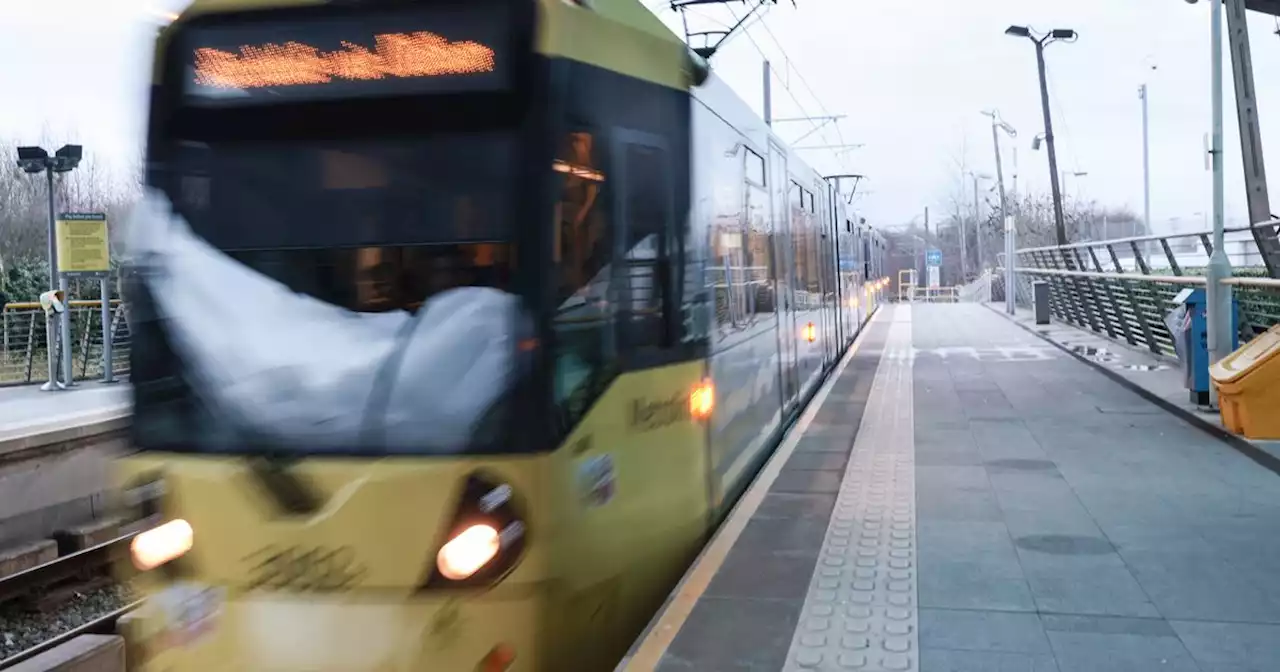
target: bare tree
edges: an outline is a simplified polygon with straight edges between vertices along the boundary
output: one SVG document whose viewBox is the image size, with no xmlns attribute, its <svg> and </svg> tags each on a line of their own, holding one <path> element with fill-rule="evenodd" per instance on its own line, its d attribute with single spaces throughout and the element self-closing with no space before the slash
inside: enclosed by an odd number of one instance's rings
<svg viewBox="0 0 1280 672">
<path fill-rule="evenodd" d="M 1068 239 L 1073 242 L 1097 241 L 1145 235 L 1148 231 L 1136 214 L 1126 208 L 1107 208 L 1094 201 L 1067 199 L 1063 205 Z M 1019 248 L 1053 245 L 1056 241 L 1052 201 L 1048 194 L 1024 194 L 1011 206 L 1016 219 Z M 994 228 L 996 222 L 992 221 L 988 224 Z"/>
<path fill-rule="evenodd" d="M 965 227 L 970 276 L 979 271 L 976 264 L 979 239 L 988 263 L 993 263 L 1004 248 L 1004 227 L 997 185 L 991 185 L 977 194 L 981 202 L 981 214 L 976 220 L 972 197 L 973 187 L 962 143 L 960 153 L 952 153 L 950 167 L 952 179 L 943 200 L 949 205 L 950 220 L 939 225 L 940 245 L 953 246 L 960 253 L 960 228 Z M 1064 216 L 1068 238 L 1072 242 L 1112 239 L 1146 235 L 1146 227 L 1134 213 L 1126 209 L 1105 207 L 1094 201 L 1067 199 L 1064 203 Z M 1014 216 L 1017 233 L 1017 247 L 1022 249 L 1056 244 L 1053 203 L 1050 195 L 1031 192 L 1014 195 L 1006 191 L 1009 213 Z M 942 247 L 944 251 L 944 278 L 959 277 L 959 269 L 950 272 L 948 247 Z"/>
<path fill-rule="evenodd" d="M 28 175 L 17 166 L 16 146 L 34 143 L 0 140 L 0 252 L 5 274 L 11 281 L 8 293 L 16 300 L 33 298 L 26 296 L 35 289 L 26 285 L 47 277 L 48 198 L 45 175 Z M 141 193 L 137 167 L 109 165 L 88 154 L 76 170 L 54 176 L 54 198 L 57 211 L 79 211 L 102 212 L 107 215 L 112 240 L 120 240 L 122 224 Z M 51 133 L 46 132 L 39 144 L 47 148 L 56 145 L 56 141 L 50 141 Z"/>
</svg>

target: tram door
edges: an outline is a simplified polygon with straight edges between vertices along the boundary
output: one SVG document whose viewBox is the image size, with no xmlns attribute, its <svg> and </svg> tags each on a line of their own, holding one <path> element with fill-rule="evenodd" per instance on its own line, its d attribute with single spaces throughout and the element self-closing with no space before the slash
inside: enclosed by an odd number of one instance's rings
<svg viewBox="0 0 1280 672">
<path fill-rule="evenodd" d="M 837 231 L 834 225 L 834 203 L 825 184 L 820 180 L 815 182 L 815 193 L 824 196 L 823 203 L 815 217 L 820 228 L 819 245 L 819 274 L 822 292 L 821 313 L 823 317 L 824 331 L 822 336 L 825 359 L 828 363 L 835 361 L 838 344 L 843 343 L 842 325 L 839 317 L 840 297 L 838 286 L 837 260 L 838 244 Z"/>
<path fill-rule="evenodd" d="M 784 415 L 792 409 L 798 400 L 799 389 L 797 348 L 799 335 L 797 323 L 793 281 L 795 271 L 794 246 L 792 240 L 792 227 L 788 194 L 790 182 L 785 151 L 771 141 L 769 155 L 769 190 L 771 197 L 774 238 L 774 258 L 775 309 L 778 321 L 779 356 L 781 378 L 782 402 Z"/>
</svg>

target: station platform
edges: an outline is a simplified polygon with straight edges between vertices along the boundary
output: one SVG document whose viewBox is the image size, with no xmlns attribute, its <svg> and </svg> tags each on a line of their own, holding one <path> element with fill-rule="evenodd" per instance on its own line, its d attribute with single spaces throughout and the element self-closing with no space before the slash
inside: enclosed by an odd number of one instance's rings
<svg viewBox="0 0 1280 672">
<path fill-rule="evenodd" d="M 68 390 L 42 391 L 39 385 L 0 387 L 0 452 L 4 452 L 4 446 L 23 439 L 126 418 L 130 412 L 130 393 L 127 381 L 109 384 L 92 381 L 82 381 Z"/>
<path fill-rule="evenodd" d="M 618 669 L 674 671 L 919 670 L 926 672 L 1256 672 L 1280 670 L 1280 477 L 1226 436 L 1215 435 L 1021 323 L 982 304 L 888 305 L 876 316 Z"/>
</svg>

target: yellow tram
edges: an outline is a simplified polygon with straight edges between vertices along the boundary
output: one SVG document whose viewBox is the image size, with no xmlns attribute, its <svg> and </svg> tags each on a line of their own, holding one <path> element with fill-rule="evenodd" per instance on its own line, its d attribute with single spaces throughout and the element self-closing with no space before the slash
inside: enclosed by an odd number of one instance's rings
<svg viewBox="0 0 1280 672">
<path fill-rule="evenodd" d="M 427 0 L 413 1 L 197 0 L 157 39 L 148 139 L 148 199 L 133 222 L 127 295 L 133 329 L 134 451 L 116 463 L 122 516 L 143 526 L 119 572 L 148 601 L 121 624 L 133 670 L 604 670 L 619 659 L 876 306 L 882 289 L 883 241 L 849 211 L 835 189 L 795 157 L 755 114 L 637 0 Z"/>
</svg>

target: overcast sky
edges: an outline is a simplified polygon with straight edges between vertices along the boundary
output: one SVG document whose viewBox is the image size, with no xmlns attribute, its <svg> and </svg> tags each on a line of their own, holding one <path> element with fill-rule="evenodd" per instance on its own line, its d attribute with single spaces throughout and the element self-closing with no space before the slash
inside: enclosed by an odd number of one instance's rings
<svg viewBox="0 0 1280 672">
<path fill-rule="evenodd" d="M 783 0 L 713 58 L 713 67 L 758 111 L 762 108 L 761 60 L 769 57 L 779 74 L 773 90 L 775 117 L 844 113 L 839 125 L 805 139 L 801 145 L 865 143 L 865 147 L 840 154 L 814 150 L 804 153 L 821 172 L 859 172 L 870 177 L 859 206 L 872 224 L 895 225 L 920 215 L 927 205 L 935 221 L 950 208 L 962 159 L 978 171 L 995 175 L 989 120 L 978 111 L 995 107 L 1020 135 L 1004 144 L 1006 186 L 1013 188 L 1012 145 L 1018 146 L 1018 190 L 1048 191 L 1047 156 L 1031 149 L 1031 138 L 1043 130 L 1034 54 L 1031 42 L 1002 34 L 1009 24 L 1073 28 L 1081 33 L 1078 42 L 1053 44 L 1046 50 L 1052 110 L 1061 171 L 1088 171 L 1088 176 L 1066 178 L 1066 191 L 1142 214 L 1141 117 L 1137 89 L 1145 80 L 1150 86 L 1152 219 L 1158 231 L 1177 216 L 1187 228 L 1197 227 L 1210 206 L 1211 175 L 1204 170 L 1203 135 L 1210 129 L 1208 0 L 1192 6 L 1178 0 L 913 0 L 796 0 L 796 7 Z M 82 142 L 90 154 L 118 162 L 140 153 L 145 93 L 156 14 L 185 6 L 184 0 L 0 0 L 0 92 L 0 137 L 35 142 L 46 129 L 54 142 Z M 1249 25 L 1273 198 L 1280 199 L 1280 43 L 1272 17 L 1253 16 Z M 1228 219 L 1244 220 L 1245 212 L 1239 145 L 1228 70 L 1226 121 Z M 702 11 L 703 21 L 731 21 L 743 3 Z M 680 19 L 660 0 L 644 0 L 677 31 Z M 785 124 L 777 128 L 790 141 L 811 129 L 807 124 Z"/>
</svg>

